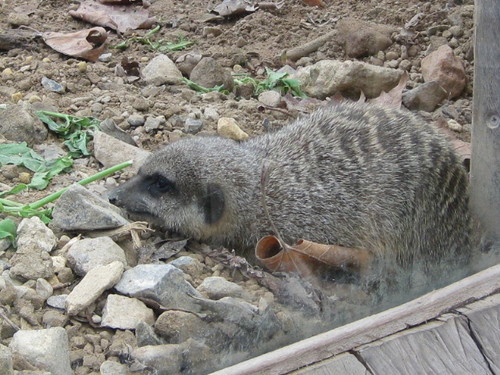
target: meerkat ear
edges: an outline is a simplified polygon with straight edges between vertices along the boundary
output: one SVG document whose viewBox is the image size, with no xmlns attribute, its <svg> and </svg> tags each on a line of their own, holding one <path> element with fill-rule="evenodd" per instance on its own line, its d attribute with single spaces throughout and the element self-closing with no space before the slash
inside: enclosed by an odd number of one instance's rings
<svg viewBox="0 0 500 375">
<path fill-rule="evenodd" d="M 213 184 L 208 184 L 205 194 L 202 200 L 202 207 L 204 214 L 206 224 L 214 224 L 221 219 L 224 213 L 225 207 L 225 199 L 224 194 L 222 190 L 219 185 Z"/>
</svg>

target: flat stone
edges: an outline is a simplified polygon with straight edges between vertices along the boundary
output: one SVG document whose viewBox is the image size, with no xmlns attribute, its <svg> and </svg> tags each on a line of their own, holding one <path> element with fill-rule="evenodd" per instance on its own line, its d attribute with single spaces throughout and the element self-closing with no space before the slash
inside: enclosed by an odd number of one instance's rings
<svg viewBox="0 0 500 375">
<path fill-rule="evenodd" d="M 46 77 L 43 77 L 41 81 L 43 88 L 49 91 L 61 94 L 65 92 L 66 90 L 65 86 L 54 80 L 50 79 Z"/>
<path fill-rule="evenodd" d="M 199 119 L 187 118 L 185 122 L 185 129 L 184 127 L 185 132 L 191 134 L 195 134 L 199 132 L 202 128 L 204 124 L 204 122 L 203 121 Z"/>
<path fill-rule="evenodd" d="M 155 332 L 170 343 L 181 343 L 190 338 L 200 338 L 207 333 L 206 323 L 194 314 L 183 311 L 172 310 L 170 311 L 166 311 L 161 314 L 156 321 L 154 327 Z"/>
<path fill-rule="evenodd" d="M 70 364 L 69 340 L 65 329 L 61 327 L 52 328 L 37 330 L 21 330 L 15 333 L 9 347 L 20 355 L 34 366 L 51 372 L 54 375 L 69 375 L 73 373 Z"/>
<path fill-rule="evenodd" d="M 66 192 L 55 202 L 55 206 L 53 212 L 53 220 L 51 225 L 65 231 L 86 231 L 112 229 L 125 225 L 130 222 L 120 215 L 120 210 L 79 184 L 75 184 L 70 186 Z"/>
<path fill-rule="evenodd" d="M 224 297 L 240 297 L 243 292 L 243 288 L 239 285 L 235 283 L 229 281 L 222 277 L 214 276 L 205 278 L 202 283 L 198 286 L 197 290 L 202 293 L 205 293 L 209 298 L 214 299 L 220 299 Z"/>
<path fill-rule="evenodd" d="M 100 297 L 104 291 L 114 286 L 120 279 L 124 270 L 123 262 L 117 261 L 112 262 L 112 263 L 102 266 L 95 267 L 88 271 L 82 280 L 75 287 L 66 298 L 66 310 L 69 315 L 75 315 L 87 307 Z"/>
<path fill-rule="evenodd" d="M 137 299 L 114 294 L 110 294 L 107 299 L 103 311 L 101 326 L 119 329 L 135 329 L 140 321 L 151 325 L 154 323 L 155 319 L 153 311 L 146 306 L 143 302 Z"/>
<path fill-rule="evenodd" d="M 77 242 L 71 246 L 67 254 L 67 258 L 70 265 L 74 272 L 79 276 L 83 276 L 94 267 L 110 264 L 115 261 L 119 261 L 124 265 L 128 264 L 123 249 L 119 246 L 109 237 L 100 237 L 98 238 L 87 238 Z"/>
<path fill-rule="evenodd" d="M 157 301 L 165 308 L 180 309 L 197 312 L 201 310 L 192 296 L 201 297 L 200 293 L 190 284 L 184 278 L 184 273 L 177 268 L 169 264 L 142 264 L 125 271 L 121 279 L 115 288 L 120 293 L 134 297 L 143 298 L 148 298 Z"/>
</svg>

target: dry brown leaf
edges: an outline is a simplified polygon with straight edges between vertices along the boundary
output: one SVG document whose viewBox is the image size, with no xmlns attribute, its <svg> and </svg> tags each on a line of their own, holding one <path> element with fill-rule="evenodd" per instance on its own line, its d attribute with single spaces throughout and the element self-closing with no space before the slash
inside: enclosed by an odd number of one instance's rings
<svg viewBox="0 0 500 375">
<path fill-rule="evenodd" d="M 149 11 L 142 6 L 118 5 L 101 4 L 95 0 L 88 0 L 81 3 L 79 8 L 75 11 L 70 9 L 69 14 L 74 17 L 81 19 L 90 23 L 116 30 L 121 33 L 123 33 L 130 29 L 144 29 L 151 28 L 156 22 L 155 17 L 149 17 Z"/>
<path fill-rule="evenodd" d="M 55 50 L 68 56 L 77 57 L 91 61 L 96 61 L 98 57 L 102 54 L 105 46 L 105 42 L 107 38 L 107 33 L 105 29 L 101 27 L 96 27 L 89 29 L 81 30 L 77 32 L 67 34 L 56 32 L 49 32 L 42 34 L 43 39 L 45 43 Z"/>
<path fill-rule="evenodd" d="M 345 269 L 347 268 L 356 270 L 361 274 L 365 273 L 371 264 L 372 258 L 372 253 L 363 249 L 349 248 L 340 246 L 320 244 L 305 240 L 299 240 L 294 246 L 290 246 L 281 242 L 276 236 L 265 236 L 256 245 L 255 253 L 256 257 L 265 267 L 274 272 L 296 272 L 305 277 L 314 274 L 316 270 L 325 264 L 337 268 Z"/>
<path fill-rule="evenodd" d="M 402 93 L 406 85 L 408 78 L 408 74 L 406 71 L 400 78 L 398 85 L 396 86 L 387 93 L 383 91 L 381 93 L 378 97 L 368 100 L 367 102 L 380 105 L 387 108 L 391 108 L 400 109 L 402 101 Z"/>
</svg>

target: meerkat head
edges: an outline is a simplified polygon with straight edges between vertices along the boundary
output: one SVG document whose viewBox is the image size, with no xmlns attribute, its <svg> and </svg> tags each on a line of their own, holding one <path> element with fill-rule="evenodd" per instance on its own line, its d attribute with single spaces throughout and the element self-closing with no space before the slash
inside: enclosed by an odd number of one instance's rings
<svg viewBox="0 0 500 375">
<path fill-rule="evenodd" d="M 238 178 L 230 173 L 231 168 L 224 169 L 225 160 L 233 155 L 240 147 L 236 142 L 216 137 L 194 137 L 176 142 L 152 154 L 141 167 L 137 175 L 111 192 L 109 196 L 110 202 L 125 209 L 133 219 L 149 221 L 165 230 L 169 230 L 195 239 L 220 242 L 219 238 L 223 238 L 225 234 L 219 232 L 225 229 L 224 220 L 232 203 L 235 187 L 230 181 L 235 180 L 237 185 Z"/>
</svg>

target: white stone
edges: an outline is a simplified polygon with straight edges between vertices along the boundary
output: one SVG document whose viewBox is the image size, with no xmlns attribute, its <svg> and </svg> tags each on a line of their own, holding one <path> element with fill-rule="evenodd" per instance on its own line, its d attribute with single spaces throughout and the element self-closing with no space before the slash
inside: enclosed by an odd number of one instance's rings
<svg viewBox="0 0 500 375">
<path fill-rule="evenodd" d="M 30 363 L 34 366 L 49 371 L 54 375 L 69 375 L 73 374 L 70 364 L 70 357 L 68 336 L 65 329 L 61 327 L 38 330 L 21 330 L 15 333 L 9 347 L 15 352 L 19 354 Z"/>
<path fill-rule="evenodd" d="M 102 326 L 120 329 L 135 329 L 139 322 L 144 322 L 150 325 L 154 323 L 155 319 L 153 311 L 146 306 L 143 302 L 137 299 L 114 294 L 110 294 L 107 299 L 103 312 L 101 327 Z"/>
<path fill-rule="evenodd" d="M 75 315 L 95 301 L 106 290 L 114 286 L 120 279 L 124 270 L 123 262 L 115 261 L 107 265 L 98 266 L 90 270 L 66 298 L 66 310 L 69 315 Z"/>
<path fill-rule="evenodd" d="M 110 237 L 101 237 L 97 238 L 89 238 L 78 241 L 71 246 L 67 254 L 68 261 L 72 269 L 77 275 L 84 276 L 88 271 L 97 266 L 109 264 L 115 261 L 119 261 L 125 265 L 127 264 L 125 254 L 122 248 L 115 243 Z"/>
</svg>

